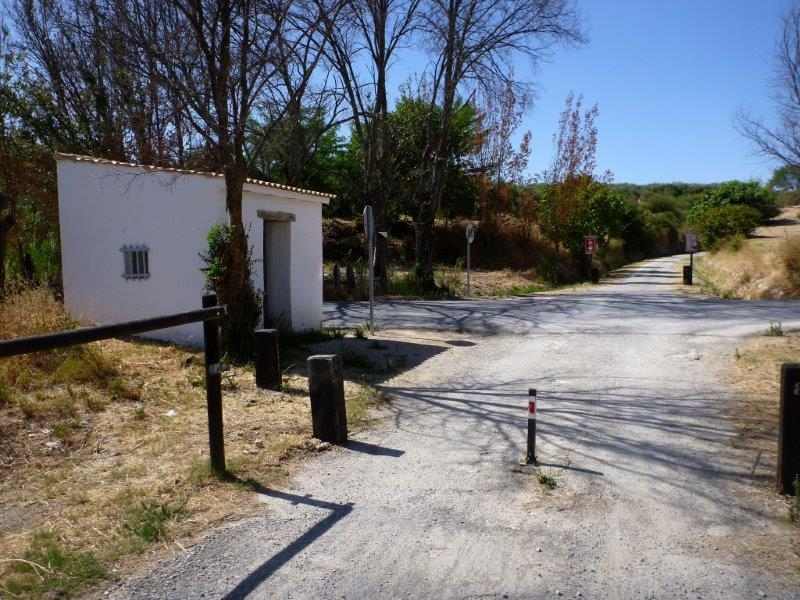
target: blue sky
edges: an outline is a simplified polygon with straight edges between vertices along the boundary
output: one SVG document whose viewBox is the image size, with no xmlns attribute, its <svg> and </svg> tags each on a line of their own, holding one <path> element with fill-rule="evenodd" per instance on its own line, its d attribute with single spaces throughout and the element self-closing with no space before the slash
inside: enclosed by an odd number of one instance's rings
<svg viewBox="0 0 800 600">
<path fill-rule="evenodd" d="M 600 104 L 598 161 L 600 169 L 611 169 L 617 182 L 643 183 L 676 181 L 703 182 L 754 178 L 767 179 L 776 165 L 754 153 L 753 148 L 734 128 L 734 117 L 740 108 L 769 118 L 775 113 L 771 101 L 775 48 L 780 30 L 780 20 L 791 0 L 577 0 L 590 40 L 584 47 L 556 49 L 551 58 L 534 70 L 526 59 L 518 61 L 517 76 L 535 82 L 538 99 L 526 116 L 522 127 L 533 132 L 534 148 L 529 171 L 534 173 L 546 168 L 552 157 L 552 137 L 567 93 L 582 93 L 587 104 Z M 420 68 L 421 64 L 405 55 L 394 76 Z"/>
</svg>

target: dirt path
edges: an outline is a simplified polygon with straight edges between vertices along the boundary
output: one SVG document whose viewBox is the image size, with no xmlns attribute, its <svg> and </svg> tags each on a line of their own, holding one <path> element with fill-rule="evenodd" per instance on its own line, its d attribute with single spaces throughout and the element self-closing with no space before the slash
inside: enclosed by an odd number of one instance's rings
<svg viewBox="0 0 800 600">
<path fill-rule="evenodd" d="M 720 353 L 731 351 L 736 337 L 797 306 L 777 303 L 729 303 L 674 294 L 675 258 L 638 264 L 607 284 L 582 293 L 476 306 L 405 306 L 408 322 L 420 325 L 421 314 L 434 311 L 445 324 L 457 320 L 464 331 L 481 326 L 497 335 L 475 335 L 382 386 L 393 400 L 383 422 L 360 441 L 311 460 L 286 491 L 263 490 L 264 515 L 212 533 L 201 545 L 112 591 L 113 598 L 620 598 L 799 598 L 798 558 L 789 547 L 789 528 L 783 508 L 768 491 L 770 474 L 754 464 L 754 455 L 734 447 L 735 432 L 728 418 L 732 393 L 720 382 Z M 540 392 L 539 451 L 542 472 L 557 481 L 556 489 L 548 492 L 519 460 L 524 452 L 526 390 L 535 386 Z"/>
</svg>

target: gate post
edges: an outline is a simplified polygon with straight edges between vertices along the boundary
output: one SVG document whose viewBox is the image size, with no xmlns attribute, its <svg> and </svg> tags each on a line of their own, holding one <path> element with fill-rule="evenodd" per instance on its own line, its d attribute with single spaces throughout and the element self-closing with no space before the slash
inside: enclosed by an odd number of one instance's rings
<svg viewBox="0 0 800 600">
<path fill-rule="evenodd" d="M 794 484 L 796 478 L 800 477 L 800 364 L 783 364 L 781 370 L 781 393 L 777 468 L 777 486 L 780 493 L 791 495 L 795 494 Z"/>
<path fill-rule="evenodd" d="M 219 319 L 208 319 L 203 322 L 205 365 L 205 375 L 208 417 L 210 460 L 211 468 L 218 475 L 223 475 L 226 471 L 224 443 L 221 384 L 221 362 L 220 323 Z M 203 309 L 217 306 L 217 296 L 213 294 L 203 295 L 202 302 Z"/>
</svg>

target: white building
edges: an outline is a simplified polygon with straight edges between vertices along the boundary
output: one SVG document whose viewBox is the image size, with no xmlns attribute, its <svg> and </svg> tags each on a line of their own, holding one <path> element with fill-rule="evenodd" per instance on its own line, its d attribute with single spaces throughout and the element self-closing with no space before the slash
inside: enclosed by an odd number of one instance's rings
<svg viewBox="0 0 800 600">
<path fill-rule="evenodd" d="M 59 212 L 65 307 L 74 318 L 86 323 L 110 323 L 176 313 L 200 307 L 205 284 L 201 254 L 207 251 L 207 234 L 214 224 L 227 222 L 224 177 L 218 174 L 145 166 L 69 154 L 57 154 Z M 322 301 L 322 205 L 327 204 L 332 195 L 251 179 L 244 186 L 243 218 L 253 256 L 253 285 L 264 297 L 267 316 L 275 326 L 302 331 L 320 328 Z M 150 337 L 194 345 L 202 341 L 202 325 L 194 324 L 151 333 Z"/>
</svg>

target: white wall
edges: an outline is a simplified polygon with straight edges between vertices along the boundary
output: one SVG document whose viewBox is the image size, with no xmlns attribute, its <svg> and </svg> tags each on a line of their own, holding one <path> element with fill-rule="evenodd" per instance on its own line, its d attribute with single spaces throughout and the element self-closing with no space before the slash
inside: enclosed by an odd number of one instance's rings
<svg viewBox="0 0 800 600">
<path fill-rule="evenodd" d="M 108 323 L 173 313 L 200 307 L 205 282 L 200 254 L 205 251 L 207 231 L 213 224 L 227 221 L 224 203 L 224 182 L 222 178 L 166 172 L 135 167 L 58 159 L 58 188 L 65 304 L 69 313 L 78 320 L 90 323 Z M 260 210 L 292 212 L 296 215 L 291 237 L 292 269 L 291 275 L 292 323 L 296 330 L 316 329 L 320 327 L 322 298 L 322 262 L 321 199 L 248 184 L 244 198 L 244 217 L 255 261 L 253 279 L 256 288 L 261 289 L 262 223 L 256 213 Z M 125 279 L 121 246 L 144 243 L 149 249 L 150 278 L 145 279 Z M 181 343 L 196 344 L 202 340 L 201 324 L 194 324 L 154 333 L 150 336 Z"/>
</svg>

